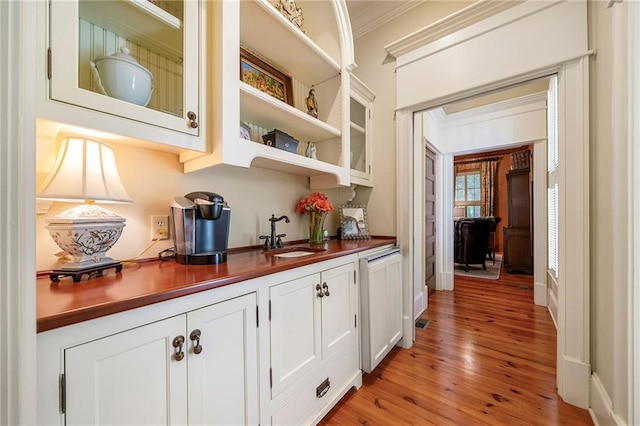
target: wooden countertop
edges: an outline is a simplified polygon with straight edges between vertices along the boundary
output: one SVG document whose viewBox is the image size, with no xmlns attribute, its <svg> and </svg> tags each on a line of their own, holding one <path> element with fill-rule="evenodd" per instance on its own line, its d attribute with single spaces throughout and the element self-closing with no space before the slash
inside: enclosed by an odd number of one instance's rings
<svg viewBox="0 0 640 426">
<path fill-rule="evenodd" d="M 355 253 L 395 242 L 395 238 L 378 237 L 367 240 L 332 240 L 326 243 L 328 250 L 307 256 L 294 258 L 283 258 L 265 254 L 260 250 L 251 250 L 228 253 L 228 262 L 216 265 L 182 265 L 172 260 L 164 262 L 154 261 L 124 267 L 121 274 L 116 274 L 113 268 L 105 271 L 104 276 L 83 280 L 75 285 L 70 277 L 64 277 L 58 282 L 51 282 L 48 275 L 37 280 L 37 331 L 41 332 L 112 314 L 235 283 Z M 297 248 L 309 244 L 295 244 Z"/>
</svg>

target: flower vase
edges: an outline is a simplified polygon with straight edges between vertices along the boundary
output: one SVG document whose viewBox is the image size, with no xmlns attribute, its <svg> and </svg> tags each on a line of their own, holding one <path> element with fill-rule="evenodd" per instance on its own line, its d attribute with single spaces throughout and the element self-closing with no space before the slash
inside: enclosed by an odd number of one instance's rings
<svg viewBox="0 0 640 426">
<path fill-rule="evenodd" d="M 327 213 L 328 212 L 314 212 L 310 212 L 309 233 L 309 243 L 313 244 L 316 243 L 322 243 L 324 238 L 323 233 L 324 227 L 324 223 Z"/>
</svg>

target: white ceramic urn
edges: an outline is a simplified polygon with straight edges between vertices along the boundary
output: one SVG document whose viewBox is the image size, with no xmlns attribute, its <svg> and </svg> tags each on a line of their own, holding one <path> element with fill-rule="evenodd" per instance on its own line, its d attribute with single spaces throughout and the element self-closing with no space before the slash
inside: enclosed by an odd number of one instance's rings
<svg viewBox="0 0 640 426">
<path fill-rule="evenodd" d="M 100 57 L 89 63 L 99 88 L 103 94 L 112 97 L 138 105 L 145 106 L 149 103 L 153 90 L 153 74 L 140 64 L 131 56 L 128 48 L 124 46 L 119 49 L 121 51 L 109 56 Z"/>
</svg>

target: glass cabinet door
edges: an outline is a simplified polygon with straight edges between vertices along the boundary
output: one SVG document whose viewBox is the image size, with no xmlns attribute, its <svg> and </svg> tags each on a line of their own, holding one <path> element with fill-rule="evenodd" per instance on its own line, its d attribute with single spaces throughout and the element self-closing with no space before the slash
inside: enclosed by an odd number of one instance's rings
<svg viewBox="0 0 640 426">
<path fill-rule="evenodd" d="M 50 97 L 56 100 L 198 136 L 199 106 L 199 6 L 197 1 L 167 0 L 50 0 Z"/>
<path fill-rule="evenodd" d="M 353 75 L 351 75 L 350 118 L 350 153 L 351 183 L 356 185 L 373 186 L 372 171 L 372 136 L 371 132 L 372 126 L 372 110 L 375 97 L 374 93 L 361 81 Z"/>
<path fill-rule="evenodd" d="M 352 171 L 357 171 L 363 173 L 368 173 L 367 166 L 368 166 L 367 155 L 366 136 L 367 107 L 353 98 L 350 101 L 351 131 L 351 158 L 350 162 Z"/>
</svg>

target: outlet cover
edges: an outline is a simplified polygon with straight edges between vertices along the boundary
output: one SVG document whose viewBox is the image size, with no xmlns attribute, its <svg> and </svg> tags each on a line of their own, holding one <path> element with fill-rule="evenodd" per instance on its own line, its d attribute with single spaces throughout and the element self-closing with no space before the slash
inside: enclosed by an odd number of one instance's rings
<svg viewBox="0 0 640 426">
<path fill-rule="evenodd" d="M 151 215 L 151 238 L 152 240 L 156 239 L 163 240 L 169 239 L 169 215 Z"/>
</svg>

